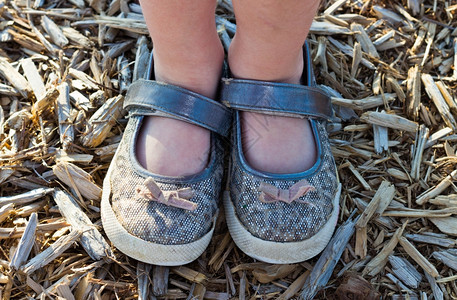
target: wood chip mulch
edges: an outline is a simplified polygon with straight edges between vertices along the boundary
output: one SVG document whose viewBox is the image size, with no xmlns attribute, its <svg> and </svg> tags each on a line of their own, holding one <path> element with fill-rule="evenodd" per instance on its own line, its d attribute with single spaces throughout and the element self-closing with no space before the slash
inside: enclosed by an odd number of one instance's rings
<svg viewBox="0 0 457 300">
<path fill-rule="evenodd" d="M 211 245 L 198 260 L 188 265 L 168 268 L 139 263 L 114 249 L 105 236 L 101 225 L 99 209 L 102 181 L 121 137 L 126 121 L 122 106 L 124 94 L 131 82 L 144 76 L 148 56 L 152 47 L 138 2 L 126 0 L 33 0 L 0 0 L 0 294 L 3 299 L 325 299 L 457 299 L 457 257 L 457 152 L 457 3 L 451 0 L 330 0 L 324 1 L 312 27 L 309 38 L 318 83 L 331 94 L 336 114 L 328 129 L 342 187 L 338 231 L 322 255 L 301 264 L 275 265 L 254 261 L 235 246 L 228 233 L 222 211 Z M 236 29 L 230 0 L 219 0 L 216 21 L 224 47 L 228 47 Z"/>
</svg>

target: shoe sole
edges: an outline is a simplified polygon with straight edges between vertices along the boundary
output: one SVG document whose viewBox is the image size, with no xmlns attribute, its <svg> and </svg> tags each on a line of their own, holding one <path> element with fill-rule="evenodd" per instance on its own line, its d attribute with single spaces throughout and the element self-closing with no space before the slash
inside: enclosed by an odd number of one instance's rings
<svg viewBox="0 0 457 300">
<path fill-rule="evenodd" d="M 111 192 L 110 183 L 110 167 L 104 180 L 101 204 L 101 217 L 104 230 L 109 239 L 117 249 L 130 257 L 143 262 L 156 265 L 167 266 L 177 266 L 189 263 L 197 259 L 202 254 L 209 244 L 215 227 L 215 222 L 213 222 L 213 226 L 211 230 L 200 239 L 188 244 L 170 245 L 157 244 L 143 240 L 129 233 L 121 224 L 118 220 L 111 206 L 110 201 Z"/>
<path fill-rule="evenodd" d="M 268 263 L 279 264 L 286 264 L 302 262 L 312 258 L 321 252 L 325 248 L 333 234 L 336 225 L 339 212 L 339 202 L 341 191 L 341 184 L 339 184 L 335 198 L 333 200 L 333 210 L 331 216 L 321 229 L 312 237 L 306 240 L 295 242 L 279 242 L 267 241 L 254 236 L 249 232 L 239 220 L 235 212 L 235 208 L 230 198 L 230 194 L 228 191 L 224 192 L 224 204 L 227 223 L 232 238 L 237 246 L 246 254 L 254 258 Z"/>
</svg>

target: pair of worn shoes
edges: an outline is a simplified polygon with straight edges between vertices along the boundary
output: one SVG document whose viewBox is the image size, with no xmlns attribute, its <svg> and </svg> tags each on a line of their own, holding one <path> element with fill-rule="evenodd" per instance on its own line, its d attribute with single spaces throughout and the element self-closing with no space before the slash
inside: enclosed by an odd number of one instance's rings
<svg viewBox="0 0 457 300">
<path fill-rule="evenodd" d="M 230 190 L 223 199 L 228 227 L 237 246 L 249 256 L 269 263 L 292 263 L 304 261 L 318 254 L 327 244 L 335 228 L 338 214 L 340 191 L 325 125 L 332 112 L 329 97 L 315 86 L 309 51 L 306 44 L 304 48 L 305 67 L 302 80 L 303 85 L 284 84 L 249 80 L 222 79 L 221 98 L 223 104 L 179 87 L 151 80 L 139 80 L 130 86 L 123 107 L 129 111 L 129 120 L 122 139 L 104 181 L 101 208 L 103 227 L 108 237 L 119 250 L 131 257 L 150 264 L 171 266 L 189 263 L 199 257 L 209 244 L 215 227 L 223 175 L 224 151 L 219 137 L 232 135 L 231 164 L 228 178 Z M 290 174 L 277 174 L 257 171 L 248 165 L 242 151 L 239 110 L 278 115 L 309 118 L 317 147 L 317 162 L 306 172 Z M 163 176 L 149 172 L 140 165 L 136 157 L 135 145 L 143 119 L 146 115 L 160 115 L 186 121 L 211 130 L 211 151 L 207 167 L 201 172 L 191 176 L 177 177 Z"/>
</svg>

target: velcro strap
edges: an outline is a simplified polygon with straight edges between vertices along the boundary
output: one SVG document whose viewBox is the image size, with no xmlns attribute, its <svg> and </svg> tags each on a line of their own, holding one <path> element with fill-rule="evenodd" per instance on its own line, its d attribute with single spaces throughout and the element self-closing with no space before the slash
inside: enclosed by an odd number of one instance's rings
<svg viewBox="0 0 457 300">
<path fill-rule="evenodd" d="M 216 132 L 224 136 L 228 135 L 231 123 L 231 111 L 222 104 L 201 95 L 180 87 L 161 82 L 141 79 L 133 83 L 129 88 L 124 103 L 124 108 L 133 114 L 146 114 L 145 111 L 158 111 L 166 113 L 178 118 Z"/>
<path fill-rule="evenodd" d="M 331 119 L 332 114 L 331 100 L 328 95 L 320 89 L 316 87 L 295 84 L 279 83 L 239 79 L 223 79 L 222 90 L 222 102 L 229 107 L 234 109 L 284 115 L 299 115 L 317 118 Z"/>
</svg>

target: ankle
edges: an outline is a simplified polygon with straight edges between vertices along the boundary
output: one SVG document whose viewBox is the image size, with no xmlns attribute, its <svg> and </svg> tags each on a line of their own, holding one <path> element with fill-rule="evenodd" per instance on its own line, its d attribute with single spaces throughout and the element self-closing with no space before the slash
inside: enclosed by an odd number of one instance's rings
<svg viewBox="0 0 457 300">
<path fill-rule="evenodd" d="M 215 99 L 222 71 L 224 55 L 223 48 L 219 41 L 208 48 L 199 47 L 199 51 L 189 51 L 180 55 L 172 55 L 166 54 L 162 56 L 160 51 L 155 52 L 154 63 L 154 69 L 156 80 L 165 82 L 182 87 L 210 98 Z"/>
<path fill-rule="evenodd" d="M 300 83 L 304 65 L 302 48 L 301 47 L 287 53 L 266 53 L 262 54 L 260 49 L 252 49 L 252 43 L 243 42 L 243 37 L 235 36 L 228 53 L 228 61 L 233 78 L 249 79 L 276 82 L 291 83 L 296 84 Z"/>
</svg>

